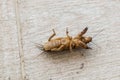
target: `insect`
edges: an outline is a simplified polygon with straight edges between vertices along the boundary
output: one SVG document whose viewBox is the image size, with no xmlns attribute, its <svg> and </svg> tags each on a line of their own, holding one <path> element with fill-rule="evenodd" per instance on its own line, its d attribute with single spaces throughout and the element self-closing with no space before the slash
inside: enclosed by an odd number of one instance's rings
<svg viewBox="0 0 120 80">
<path fill-rule="evenodd" d="M 87 44 L 92 41 L 92 37 L 87 37 L 83 35 L 87 32 L 88 28 L 87 26 L 86 28 L 82 29 L 84 30 L 79 33 L 74 37 L 69 36 L 68 28 L 66 28 L 66 37 L 63 37 L 53 38 L 56 34 L 54 29 L 52 29 L 53 33 L 50 37 L 49 36 L 48 42 L 46 42 L 43 46 L 43 50 L 46 51 L 58 51 L 67 50 L 67 49 L 71 51 L 75 48 L 80 48 L 78 47 L 86 49 L 91 49 Z"/>
</svg>

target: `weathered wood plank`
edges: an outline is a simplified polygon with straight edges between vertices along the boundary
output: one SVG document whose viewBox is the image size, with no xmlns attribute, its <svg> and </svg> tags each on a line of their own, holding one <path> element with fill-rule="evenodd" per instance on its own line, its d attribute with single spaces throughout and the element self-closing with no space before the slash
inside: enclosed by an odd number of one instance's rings
<svg viewBox="0 0 120 80">
<path fill-rule="evenodd" d="M 120 30 L 120 23 L 119 25 L 120 17 L 119 19 L 120 15 L 119 9 L 120 11 L 119 1 L 90 0 L 90 1 L 71 0 L 67 1 L 57 0 L 44 0 L 46 1 L 40 0 L 31 0 L 27 1 L 21 1 L 20 4 L 21 19 L 23 30 L 22 28 L 23 33 L 24 49 L 25 63 L 25 67 L 26 73 L 29 77 L 29 79 L 34 80 L 34 79 L 39 80 L 39 79 L 44 80 L 51 80 L 49 79 L 58 80 L 108 80 L 113 79 L 119 80 L 120 78 L 120 56 L 119 51 L 120 53 L 120 46 L 117 44 L 120 44 L 120 40 L 118 37 L 120 33 L 119 28 Z M 56 31 L 58 36 L 65 36 L 65 28 L 69 26 L 70 34 L 74 35 L 82 30 L 82 29 L 88 25 L 89 29 L 87 35 L 92 36 L 96 34 L 101 30 L 104 29 L 104 31 L 95 38 L 94 41 L 98 46 L 91 44 L 93 48 L 93 50 L 87 50 L 75 51 L 75 52 L 71 54 L 68 52 L 64 52 L 67 54 L 61 54 L 63 53 L 57 54 L 43 54 L 38 57 L 39 58 L 33 59 L 32 58 L 33 56 L 37 56 L 37 55 L 42 52 L 38 50 L 31 41 L 33 42 L 40 43 L 45 41 L 52 33 L 51 28 L 55 28 Z M 85 64 L 83 69 L 80 69 L 81 65 L 81 62 Z M 84 53 L 84 57 L 81 56 L 80 53 Z"/>
<path fill-rule="evenodd" d="M 0 49 L 0 76 L 1 76 L 0 80 L 10 80 L 8 79 L 15 80 L 21 80 L 20 77 L 21 73 L 20 75 L 20 65 L 19 52 L 17 34 L 16 22 L 12 21 L 2 21 L 2 23 L 0 25 L 1 26 L 0 29 L 1 34 L 0 35 L 0 46 L 1 44 Z"/>
<path fill-rule="evenodd" d="M 0 77 L 1 80 L 5 79 L 5 80 L 9 79 L 9 75 L 12 80 L 26 80 L 24 79 L 33 80 L 120 80 L 120 40 L 119 36 L 120 32 L 120 5 L 120 0 L 84 0 L 65 0 L 67 1 L 59 0 L 25 0 L 11 1 L 7 0 L 0 4 L 4 4 L 0 8 L 0 15 L 1 19 L 0 23 L 0 32 L 1 32 L 0 37 L 0 51 L 3 54 L 0 54 L 0 75 L 3 77 Z M 94 37 L 93 42 L 98 45 L 90 44 L 90 46 L 94 49 L 90 50 L 85 50 L 83 49 L 79 50 L 74 50 L 73 54 L 68 51 L 62 52 L 56 52 L 56 54 L 48 54 L 44 53 L 37 48 L 33 42 L 38 43 L 44 43 L 52 33 L 51 29 L 53 28 L 56 30 L 57 36 L 65 36 L 65 30 L 67 26 L 69 29 L 70 35 L 74 36 L 79 32 L 88 25 L 89 29 L 87 36 L 93 36 L 99 32 L 104 29 L 98 36 Z M 81 64 L 84 63 L 84 67 L 81 70 Z M 6 2 L 10 10 L 6 10 L 8 7 L 5 6 Z M 84 56 L 81 55 L 83 52 Z M 6 67 L 9 65 L 11 67 Z M 1 27 L 2 26 L 7 26 L 5 27 Z M 38 54 L 42 53 L 41 55 Z"/>
<path fill-rule="evenodd" d="M 21 76 L 20 58 L 19 53 L 18 36 L 18 32 L 16 22 L 15 6 L 15 4 L 14 0 L 0 0 L 0 80 L 20 80 L 22 79 Z"/>
</svg>

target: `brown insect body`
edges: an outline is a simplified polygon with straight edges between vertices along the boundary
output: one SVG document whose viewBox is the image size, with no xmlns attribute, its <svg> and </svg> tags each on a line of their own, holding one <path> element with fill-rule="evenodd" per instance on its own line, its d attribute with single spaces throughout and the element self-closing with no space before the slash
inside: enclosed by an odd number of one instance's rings
<svg viewBox="0 0 120 80">
<path fill-rule="evenodd" d="M 64 45 L 64 49 L 67 49 L 69 47 L 70 41 L 70 40 L 64 37 L 65 38 L 60 37 L 62 38 L 57 38 L 50 41 L 46 42 L 44 46 L 44 50 L 46 50 L 57 51 L 57 48 L 59 52 L 59 49 L 58 48 L 62 45 Z"/>
<path fill-rule="evenodd" d="M 68 31 L 66 28 L 66 33 L 67 37 L 63 37 L 52 39 L 56 34 L 53 28 L 53 33 L 54 31 L 53 36 L 52 34 L 48 40 L 48 42 L 47 42 L 43 45 L 43 49 L 46 51 L 59 51 L 67 49 L 69 49 L 71 52 L 73 48 L 81 47 L 82 48 L 89 49 L 91 48 L 87 46 L 87 42 L 88 43 L 92 41 L 92 37 L 84 37 L 83 35 L 87 32 L 88 28 L 86 27 L 83 31 L 76 36 L 72 38 L 72 37 L 68 35 Z"/>
</svg>

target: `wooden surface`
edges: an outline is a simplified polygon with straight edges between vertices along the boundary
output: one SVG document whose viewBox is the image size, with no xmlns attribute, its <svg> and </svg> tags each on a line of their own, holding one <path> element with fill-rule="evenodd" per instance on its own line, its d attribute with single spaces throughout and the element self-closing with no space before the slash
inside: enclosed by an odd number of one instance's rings
<svg viewBox="0 0 120 80">
<path fill-rule="evenodd" d="M 17 0 L 0 0 L 0 80 L 120 80 L 120 0 Z M 74 36 L 82 30 L 82 29 L 86 27 L 87 25 L 89 29 L 86 36 L 93 36 L 99 32 L 103 29 L 101 33 L 93 39 L 93 42 L 98 45 L 95 45 L 91 43 L 89 44 L 92 48 L 92 50 L 84 50 L 86 49 L 74 50 L 73 54 L 68 51 L 61 52 L 57 52 L 54 54 L 42 53 L 42 51 L 36 47 L 34 43 L 44 43 L 52 33 L 51 29 L 53 28 L 56 30 L 57 36 L 65 36 L 65 30 L 67 26 L 71 36 Z M 85 64 L 82 70 L 81 68 L 81 64 Z M 84 56 L 80 55 L 84 53 Z"/>
</svg>

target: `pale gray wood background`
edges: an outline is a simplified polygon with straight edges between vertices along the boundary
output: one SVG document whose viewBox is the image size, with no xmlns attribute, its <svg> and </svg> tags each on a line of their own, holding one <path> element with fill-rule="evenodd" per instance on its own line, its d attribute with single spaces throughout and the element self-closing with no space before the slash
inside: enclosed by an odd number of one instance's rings
<svg viewBox="0 0 120 80">
<path fill-rule="evenodd" d="M 120 80 L 120 0 L 17 0 L 0 0 L 0 80 Z M 75 49 L 73 53 L 69 53 L 69 51 L 61 52 L 57 52 L 54 54 L 50 54 L 44 53 L 40 55 L 41 51 L 36 47 L 34 43 L 44 43 L 52 33 L 51 29 L 53 28 L 56 30 L 57 36 L 65 36 L 65 30 L 68 26 L 71 37 L 80 32 L 80 31 L 88 25 L 89 29 L 86 35 L 89 36 L 93 36 L 103 29 L 104 29 L 98 36 L 93 39 L 93 42 L 98 45 L 90 44 L 90 46 L 94 49 L 90 50 L 81 49 L 76 51 Z M 84 68 L 80 70 L 82 62 L 84 64 Z M 80 56 L 83 52 L 84 56 Z"/>
</svg>

